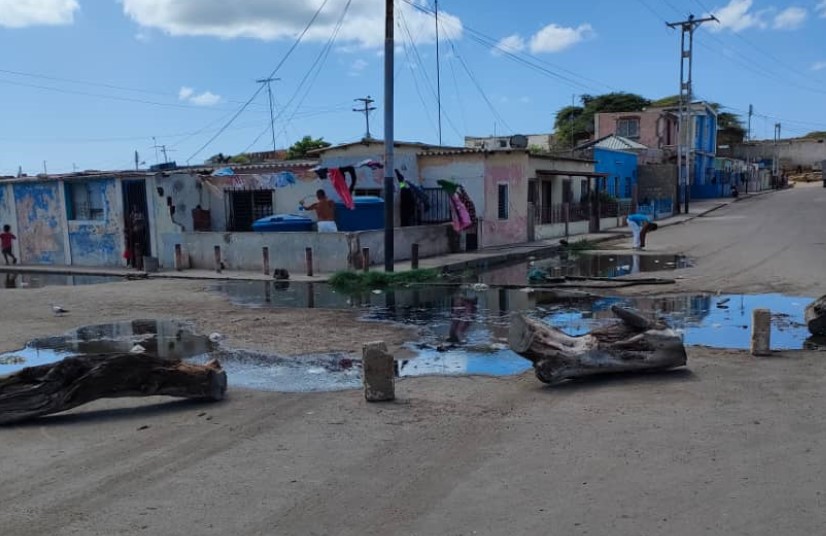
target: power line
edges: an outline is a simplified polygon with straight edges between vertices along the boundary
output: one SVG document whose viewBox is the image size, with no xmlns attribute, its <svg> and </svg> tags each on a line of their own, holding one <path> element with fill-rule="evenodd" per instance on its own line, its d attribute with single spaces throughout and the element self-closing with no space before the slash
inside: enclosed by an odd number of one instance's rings
<svg viewBox="0 0 826 536">
<path fill-rule="evenodd" d="M 272 82 L 281 80 L 280 78 L 268 77 L 270 78 L 256 80 L 256 83 L 261 84 L 266 84 L 268 95 L 269 104 L 270 122 L 272 134 L 272 140 L 273 152 L 275 153 L 277 149 L 276 144 L 276 140 L 274 126 L 273 97 L 271 86 Z"/>
<path fill-rule="evenodd" d="M 306 34 L 315 22 L 321 12 L 327 4 L 329 0 L 324 0 L 305 27 L 267 78 L 272 78 L 288 59 L 303 39 Z M 186 162 L 190 161 L 207 147 L 225 131 L 246 109 L 259 94 L 264 89 L 262 84 L 224 126 L 212 137 L 188 158 Z"/>
</svg>

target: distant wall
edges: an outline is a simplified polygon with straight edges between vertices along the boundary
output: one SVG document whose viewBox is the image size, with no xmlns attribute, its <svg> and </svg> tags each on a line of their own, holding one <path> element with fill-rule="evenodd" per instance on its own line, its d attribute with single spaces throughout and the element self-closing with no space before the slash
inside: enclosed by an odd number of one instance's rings
<svg viewBox="0 0 826 536">
<path fill-rule="evenodd" d="M 817 169 L 826 157 L 826 139 L 794 139 L 792 140 L 780 140 L 775 147 L 774 142 L 753 142 L 734 146 L 725 152 L 736 158 L 754 161 L 770 160 L 777 155 L 780 160 L 781 168 L 787 171 L 793 171 L 800 167 L 806 170 Z"/>
<path fill-rule="evenodd" d="M 641 202 L 646 199 L 653 199 L 674 198 L 676 193 L 677 183 L 677 174 L 676 165 L 662 164 L 641 165 L 638 169 L 638 201 Z"/>
<path fill-rule="evenodd" d="M 123 252 L 125 247 L 124 228 L 124 218 L 120 184 L 113 179 L 83 181 L 89 191 L 93 191 L 103 199 L 104 216 L 102 220 L 67 220 L 68 235 L 72 264 L 78 266 L 123 266 Z"/>
<path fill-rule="evenodd" d="M 67 264 L 67 259 L 64 236 L 65 209 L 60 201 L 61 195 L 59 188 L 61 183 L 55 182 L 38 183 L 15 183 L 13 189 L 16 210 L 21 264 Z"/>
<path fill-rule="evenodd" d="M 594 148 L 594 158 L 596 162 L 594 166 L 596 172 L 610 174 L 604 181 L 606 186 L 605 191 L 613 197 L 626 199 L 631 198 L 633 186 L 637 179 L 637 155 L 633 153 L 611 150 L 600 148 Z"/>
</svg>

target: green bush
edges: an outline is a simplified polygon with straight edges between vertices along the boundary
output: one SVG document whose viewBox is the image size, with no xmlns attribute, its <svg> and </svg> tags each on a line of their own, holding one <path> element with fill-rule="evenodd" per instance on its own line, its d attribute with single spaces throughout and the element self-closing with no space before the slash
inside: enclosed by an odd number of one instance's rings
<svg viewBox="0 0 826 536">
<path fill-rule="evenodd" d="M 429 282 L 439 279 L 440 275 L 437 270 L 429 269 L 419 269 L 407 271 L 390 273 L 377 271 L 367 273 L 348 271 L 337 272 L 330 278 L 329 283 L 333 288 L 343 291 L 355 291 L 401 287 L 413 283 L 422 283 Z"/>
</svg>

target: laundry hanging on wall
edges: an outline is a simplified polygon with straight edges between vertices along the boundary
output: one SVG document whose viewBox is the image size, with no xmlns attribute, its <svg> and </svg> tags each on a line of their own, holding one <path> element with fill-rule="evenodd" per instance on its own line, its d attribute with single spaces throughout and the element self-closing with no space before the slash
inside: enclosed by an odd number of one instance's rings
<svg viewBox="0 0 826 536">
<path fill-rule="evenodd" d="M 329 179 L 334 189 L 339 196 L 346 207 L 351 210 L 355 210 L 355 204 L 353 198 L 353 194 L 357 182 L 357 178 L 354 166 L 347 166 L 340 168 L 329 168 L 318 166 L 311 169 L 321 181 Z M 345 178 L 345 174 L 350 176 L 350 185 L 348 186 Z"/>
<path fill-rule="evenodd" d="M 458 194 L 454 193 L 450 197 L 452 217 L 452 224 L 455 231 L 460 232 L 472 226 L 472 222 L 467 209 L 460 199 Z"/>
<path fill-rule="evenodd" d="M 368 167 L 373 170 L 382 169 L 385 167 L 381 162 L 371 159 L 366 159 L 356 164 L 356 167 L 361 168 Z"/>
<path fill-rule="evenodd" d="M 466 208 L 469 215 L 470 219 L 473 224 L 478 223 L 477 214 L 475 206 L 469 195 L 463 186 L 458 189 L 458 195 L 460 200 Z"/>
<path fill-rule="evenodd" d="M 422 188 L 414 183 L 406 180 L 403 174 L 396 168 L 395 173 L 401 189 L 407 188 L 412 192 L 417 203 L 421 205 L 423 209 L 423 212 L 427 212 L 430 208 L 430 202 L 429 198 Z"/>
<path fill-rule="evenodd" d="M 261 182 L 273 188 L 283 188 L 295 185 L 297 181 L 296 176 L 290 172 L 279 172 L 281 173 L 265 175 L 261 177 Z"/>
</svg>

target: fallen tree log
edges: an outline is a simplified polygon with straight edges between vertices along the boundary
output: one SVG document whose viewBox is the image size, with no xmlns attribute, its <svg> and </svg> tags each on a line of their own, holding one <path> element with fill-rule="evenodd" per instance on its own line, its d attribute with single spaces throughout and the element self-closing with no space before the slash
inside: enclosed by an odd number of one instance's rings
<svg viewBox="0 0 826 536">
<path fill-rule="evenodd" d="M 563 380 L 610 373 L 651 370 L 664 370 L 686 365 L 687 357 L 685 347 L 679 335 L 662 321 L 652 321 L 630 310 L 615 306 L 611 309 L 620 321 L 581 336 L 570 336 L 559 330 L 519 314 L 512 320 L 509 336 L 509 345 L 513 351 L 532 362 L 538 379 L 545 383 L 555 383 Z"/>
<path fill-rule="evenodd" d="M 215 401 L 223 399 L 227 386 L 226 374 L 217 360 L 212 360 L 206 365 L 196 365 L 144 354 L 98 354 L 72 357 L 50 364 L 27 368 L 6 377 L 0 377 L 0 424 L 18 422 L 65 411 L 98 399 L 107 398 L 161 396 L 201 399 Z"/>
<path fill-rule="evenodd" d="M 826 336 L 826 296 L 823 296 L 807 306 L 805 310 L 805 320 L 811 334 L 817 336 Z"/>
</svg>

